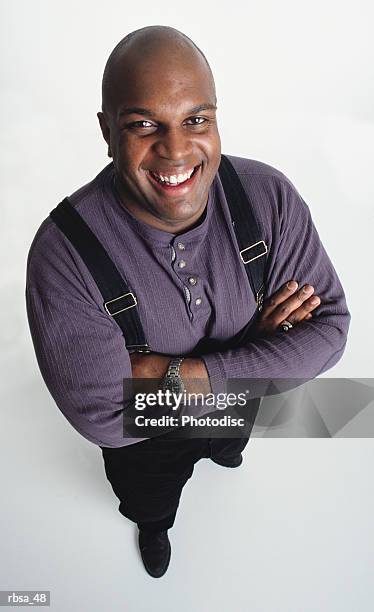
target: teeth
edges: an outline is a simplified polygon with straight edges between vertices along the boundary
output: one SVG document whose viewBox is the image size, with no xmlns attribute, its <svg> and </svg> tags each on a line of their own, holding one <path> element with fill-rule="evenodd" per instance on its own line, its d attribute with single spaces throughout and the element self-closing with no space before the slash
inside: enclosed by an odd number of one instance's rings
<svg viewBox="0 0 374 612">
<path fill-rule="evenodd" d="M 163 182 L 167 184 L 173 185 L 180 184 L 184 182 L 190 178 L 194 170 L 194 168 L 192 168 L 192 169 L 185 173 L 186 174 L 181 174 L 168 176 L 159 174 L 155 172 L 153 172 L 154 176 L 155 176 Z"/>
</svg>

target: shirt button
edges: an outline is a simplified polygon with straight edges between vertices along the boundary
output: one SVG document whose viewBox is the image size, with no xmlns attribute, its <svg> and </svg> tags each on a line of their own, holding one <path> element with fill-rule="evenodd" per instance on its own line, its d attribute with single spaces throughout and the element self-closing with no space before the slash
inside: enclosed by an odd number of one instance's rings
<svg viewBox="0 0 374 612">
<path fill-rule="evenodd" d="M 188 281 L 191 284 L 189 285 L 193 285 L 193 286 L 197 284 L 197 279 L 194 277 L 190 277 L 189 276 Z"/>
<path fill-rule="evenodd" d="M 178 265 L 180 269 L 181 268 L 184 268 L 186 266 L 186 262 L 183 260 L 181 260 Z"/>
<path fill-rule="evenodd" d="M 179 242 L 178 245 L 177 244 L 179 250 L 185 250 L 185 245 L 181 242 Z"/>
<path fill-rule="evenodd" d="M 195 303 L 198 307 L 202 302 L 202 299 L 201 298 L 197 298 L 195 301 Z"/>
</svg>

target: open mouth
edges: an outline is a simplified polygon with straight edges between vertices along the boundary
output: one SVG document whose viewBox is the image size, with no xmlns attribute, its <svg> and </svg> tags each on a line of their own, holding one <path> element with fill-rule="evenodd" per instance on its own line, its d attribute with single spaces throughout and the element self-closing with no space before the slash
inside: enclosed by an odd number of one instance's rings
<svg viewBox="0 0 374 612">
<path fill-rule="evenodd" d="M 164 189 L 170 191 L 181 191 L 191 186 L 195 179 L 201 166 L 201 163 L 186 172 L 182 174 L 168 175 L 149 170 L 148 174 L 152 181 Z"/>
</svg>

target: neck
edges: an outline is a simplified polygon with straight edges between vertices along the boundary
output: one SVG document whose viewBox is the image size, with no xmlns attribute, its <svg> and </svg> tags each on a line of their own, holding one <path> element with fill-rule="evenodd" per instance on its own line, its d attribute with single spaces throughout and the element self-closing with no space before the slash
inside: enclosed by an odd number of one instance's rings
<svg viewBox="0 0 374 612">
<path fill-rule="evenodd" d="M 208 198 L 202 208 L 197 211 L 193 216 L 187 219 L 179 220 L 162 217 L 163 218 L 157 216 L 147 209 L 141 208 L 132 202 L 123 188 L 120 181 L 118 181 L 116 176 L 114 184 L 117 195 L 123 207 L 139 221 L 157 229 L 177 235 L 193 228 L 201 224 L 206 216 Z"/>
</svg>

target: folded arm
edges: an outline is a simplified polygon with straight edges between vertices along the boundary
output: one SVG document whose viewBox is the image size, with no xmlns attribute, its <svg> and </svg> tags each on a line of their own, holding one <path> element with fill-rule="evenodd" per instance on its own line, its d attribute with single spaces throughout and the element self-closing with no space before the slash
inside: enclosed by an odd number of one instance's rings
<svg viewBox="0 0 374 612">
<path fill-rule="evenodd" d="M 240 348 L 210 354 L 202 357 L 206 366 L 213 392 L 217 393 L 224 390 L 226 379 L 242 378 L 249 379 L 311 379 L 335 365 L 342 355 L 346 344 L 350 318 L 342 286 L 334 268 L 322 244 L 306 204 L 291 183 L 285 181 L 281 186 L 279 197 L 279 226 L 268 256 L 266 280 L 266 294 L 270 295 L 289 279 L 294 279 L 301 285 L 308 283 L 312 285 L 321 301 L 310 320 L 302 322 L 286 333 L 282 331 L 275 331 L 271 337 L 257 339 Z"/>
</svg>

